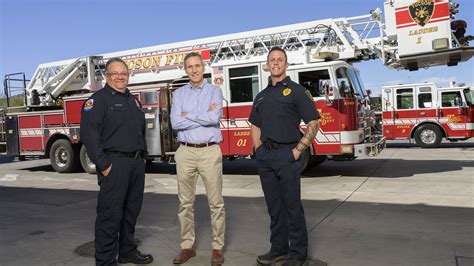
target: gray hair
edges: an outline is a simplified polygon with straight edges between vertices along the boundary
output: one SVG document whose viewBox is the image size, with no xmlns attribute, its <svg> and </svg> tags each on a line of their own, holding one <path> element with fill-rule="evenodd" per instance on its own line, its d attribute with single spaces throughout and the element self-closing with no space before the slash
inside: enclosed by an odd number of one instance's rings
<svg viewBox="0 0 474 266">
<path fill-rule="evenodd" d="M 107 71 L 110 65 L 111 64 L 115 62 L 118 62 L 123 64 L 127 69 L 128 71 L 128 66 L 125 62 L 125 61 L 118 57 L 114 57 L 114 58 L 109 59 L 106 64 L 105 67 L 105 72 L 109 72 Z"/>
</svg>

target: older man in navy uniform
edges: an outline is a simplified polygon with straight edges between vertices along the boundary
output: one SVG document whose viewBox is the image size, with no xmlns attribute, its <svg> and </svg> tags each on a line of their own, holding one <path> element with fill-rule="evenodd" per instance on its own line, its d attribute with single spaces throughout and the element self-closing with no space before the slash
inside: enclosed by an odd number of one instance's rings
<svg viewBox="0 0 474 266">
<path fill-rule="evenodd" d="M 251 124 L 251 131 L 253 144 L 256 151 L 256 156 L 261 183 L 271 221 L 270 227 L 271 231 L 271 248 L 268 253 L 258 256 L 257 262 L 261 264 L 271 264 L 281 261 L 285 261 L 283 265 L 304 265 L 307 256 L 308 239 L 304 212 L 301 202 L 300 176 L 302 169 L 302 152 L 310 146 L 319 129 L 319 114 L 315 106 L 310 92 L 286 76 L 286 70 L 288 65 L 286 52 L 280 48 L 272 48 L 268 54 L 267 62 L 271 76 L 268 86 L 255 97 L 249 120 Z M 301 119 L 306 123 L 307 129 L 303 135 L 300 130 Z"/>
<path fill-rule="evenodd" d="M 140 253 L 134 239 L 135 226 L 142 204 L 144 188 L 146 148 L 145 133 L 145 118 L 138 101 L 127 88 L 129 75 L 127 65 L 120 58 L 111 58 L 106 65 L 106 79 L 107 83 L 103 88 L 92 95 L 84 104 L 82 108 L 80 133 L 81 141 L 86 147 L 88 155 L 97 168 L 98 181 L 100 188 L 97 206 L 97 216 L 95 226 L 95 256 L 97 265 L 117 265 L 117 254 L 119 254 L 118 263 L 150 264 L 153 260 L 153 256 Z"/>
</svg>

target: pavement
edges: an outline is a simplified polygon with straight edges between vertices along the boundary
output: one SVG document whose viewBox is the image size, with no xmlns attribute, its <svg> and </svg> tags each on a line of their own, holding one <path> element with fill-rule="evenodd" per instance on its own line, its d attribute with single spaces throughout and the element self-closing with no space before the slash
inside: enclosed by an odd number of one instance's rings
<svg viewBox="0 0 474 266">
<path fill-rule="evenodd" d="M 444 143 L 439 149 L 421 149 L 409 143 L 391 143 L 378 157 L 347 162 L 327 162 L 307 170 L 302 177 L 302 195 L 309 234 L 309 265 L 412 265 L 474 265 L 474 160 L 474 141 L 458 143 Z M 94 265 L 92 245 L 94 228 L 96 199 L 98 189 L 96 176 L 84 173 L 60 174 L 54 172 L 47 159 L 17 162 L 13 157 L 0 155 L 0 265 Z M 224 192 L 226 208 L 226 230 L 225 265 L 256 265 L 255 257 L 269 250 L 269 220 L 254 160 L 249 160 L 224 161 Z M 154 256 L 154 265 L 172 265 L 172 259 L 179 250 L 179 234 L 177 186 L 174 165 L 154 163 L 147 168 L 144 202 L 136 229 L 136 237 L 140 243 L 139 249 Z M 195 210 L 197 256 L 191 259 L 186 265 L 210 265 L 211 245 L 211 233 L 210 216 L 203 184 L 199 182 Z"/>
</svg>

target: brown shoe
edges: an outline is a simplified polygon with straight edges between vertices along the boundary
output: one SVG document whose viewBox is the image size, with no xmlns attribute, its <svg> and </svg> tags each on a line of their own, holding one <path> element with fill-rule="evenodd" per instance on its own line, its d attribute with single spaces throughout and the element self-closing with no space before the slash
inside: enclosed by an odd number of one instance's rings
<svg viewBox="0 0 474 266">
<path fill-rule="evenodd" d="M 173 259 L 173 263 L 176 264 L 182 264 L 186 262 L 191 258 L 195 256 L 196 256 L 196 252 L 193 247 L 192 249 L 182 249 L 178 255 Z"/>
<path fill-rule="evenodd" d="M 223 250 L 213 249 L 211 262 L 212 262 L 213 265 L 219 265 L 223 264 L 225 259 L 222 251 Z"/>
</svg>

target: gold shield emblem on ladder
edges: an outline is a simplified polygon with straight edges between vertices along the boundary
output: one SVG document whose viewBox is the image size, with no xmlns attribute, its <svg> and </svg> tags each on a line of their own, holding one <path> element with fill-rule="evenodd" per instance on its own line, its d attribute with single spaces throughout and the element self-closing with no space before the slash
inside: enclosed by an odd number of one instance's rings
<svg viewBox="0 0 474 266">
<path fill-rule="evenodd" d="M 424 25 L 428 24 L 433 15 L 435 7 L 434 0 L 419 0 L 409 6 L 409 13 L 414 22 L 423 27 Z"/>
</svg>

